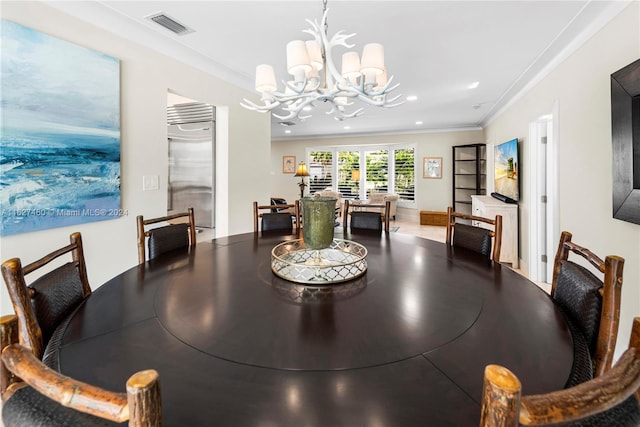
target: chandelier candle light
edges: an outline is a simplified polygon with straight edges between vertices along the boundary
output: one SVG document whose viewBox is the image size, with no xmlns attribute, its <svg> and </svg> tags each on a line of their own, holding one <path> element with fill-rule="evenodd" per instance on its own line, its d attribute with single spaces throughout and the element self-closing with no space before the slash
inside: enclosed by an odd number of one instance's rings
<svg viewBox="0 0 640 427">
<path fill-rule="evenodd" d="M 356 99 L 370 105 L 381 107 L 395 107 L 404 102 L 397 102 L 401 95 L 387 99 L 387 95 L 399 85 L 390 86 L 394 76 L 388 78 L 384 62 L 384 47 L 378 43 L 371 43 L 364 46 L 361 59 L 356 51 L 348 51 L 342 55 L 341 73 L 332 60 L 332 47 L 343 46 L 351 50 L 355 45 L 346 43 L 354 34 L 344 34 L 341 30 L 329 39 L 327 33 L 327 0 L 323 4 L 323 14 L 321 23 L 306 19 L 312 28 L 302 31 L 313 36 L 313 40 L 297 40 L 287 43 L 287 70 L 295 78 L 291 81 L 283 81 L 285 88 L 284 92 L 278 92 L 273 66 L 262 64 L 256 67 L 256 90 L 262 94 L 262 106 L 246 99 L 240 104 L 246 108 L 261 112 L 267 112 L 281 107 L 283 114 L 272 113 L 277 119 L 286 120 L 297 118 L 303 120 L 312 116 L 304 113 L 306 107 L 313 107 L 317 101 L 329 102 L 333 105 L 327 114 L 335 114 L 335 118 L 340 121 L 362 115 L 365 108 L 357 108 L 348 113 L 346 107 L 351 107 Z"/>
</svg>

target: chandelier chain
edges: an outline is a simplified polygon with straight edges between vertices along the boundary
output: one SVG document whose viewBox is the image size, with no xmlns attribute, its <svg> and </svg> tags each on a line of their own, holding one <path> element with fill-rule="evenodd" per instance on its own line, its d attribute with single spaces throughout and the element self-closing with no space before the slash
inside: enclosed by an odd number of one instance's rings
<svg viewBox="0 0 640 427">
<path fill-rule="evenodd" d="M 327 10 L 327 6 L 328 0 L 323 0 L 323 16 L 325 15 Z M 325 19 L 324 26 L 324 30 L 325 34 L 328 34 L 328 19 Z"/>
</svg>

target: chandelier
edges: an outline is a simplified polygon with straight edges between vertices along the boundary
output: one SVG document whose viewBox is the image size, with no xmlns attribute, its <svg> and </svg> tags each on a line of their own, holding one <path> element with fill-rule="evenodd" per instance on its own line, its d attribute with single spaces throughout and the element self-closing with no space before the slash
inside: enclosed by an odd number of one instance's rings
<svg viewBox="0 0 640 427">
<path fill-rule="evenodd" d="M 346 41 L 355 34 L 344 34 L 341 30 L 329 39 L 327 33 L 327 1 L 323 0 L 323 14 L 321 22 L 306 20 L 312 27 L 302 31 L 313 36 L 313 40 L 297 40 L 287 43 L 287 70 L 294 80 L 284 81 L 284 92 L 278 91 L 275 74 L 272 65 L 261 64 L 257 66 L 255 88 L 262 94 L 260 106 L 245 98 L 241 104 L 245 108 L 261 112 L 271 111 L 276 118 L 283 120 L 298 119 L 303 120 L 312 116 L 306 113 L 319 102 L 331 102 L 331 107 L 327 114 L 334 114 L 334 118 L 340 121 L 362 115 L 365 108 L 351 108 L 357 100 L 369 105 L 380 107 L 395 107 L 404 102 L 397 102 L 401 95 L 388 98 L 387 95 L 399 85 L 391 85 L 394 76 L 387 78 L 387 71 L 384 64 L 384 49 L 381 44 L 371 43 L 364 46 L 361 58 L 356 51 L 349 51 L 343 54 L 340 73 L 332 59 L 332 47 L 343 46 L 350 49 L 356 46 Z M 280 107 L 283 112 L 277 115 L 273 110 Z"/>
</svg>

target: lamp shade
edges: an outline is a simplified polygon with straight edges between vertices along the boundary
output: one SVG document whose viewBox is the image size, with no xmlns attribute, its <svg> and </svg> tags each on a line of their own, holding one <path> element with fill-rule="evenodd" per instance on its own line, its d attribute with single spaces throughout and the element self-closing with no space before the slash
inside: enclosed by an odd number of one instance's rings
<svg viewBox="0 0 640 427">
<path fill-rule="evenodd" d="M 322 56 L 320 44 L 314 40 L 309 40 L 305 42 L 307 53 L 309 57 L 310 64 L 317 70 L 321 70 L 324 66 Z"/>
<path fill-rule="evenodd" d="M 385 86 L 386 85 L 388 81 L 388 77 L 386 67 L 385 67 L 382 73 L 378 74 L 377 74 L 375 79 L 377 87 L 381 88 Z"/>
<path fill-rule="evenodd" d="M 256 79 L 255 86 L 257 91 L 262 92 L 274 92 L 277 88 L 276 80 L 274 70 L 272 66 L 264 64 L 256 66 Z"/>
<path fill-rule="evenodd" d="M 305 162 L 300 162 L 294 176 L 298 177 L 298 176 L 302 177 L 309 176 L 308 170 L 306 166 Z"/>
<path fill-rule="evenodd" d="M 360 170 L 352 170 L 351 173 L 352 177 L 352 181 L 359 181 L 360 179 Z"/>
<path fill-rule="evenodd" d="M 353 82 L 361 75 L 360 70 L 360 59 L 358 53 L 353 51 L 345 52 L 342 56 L 341 74 L 344 78 L 348 79 Z"/>
<path fill-rule="evenodd" d="M 300 71 L 307 72 L 311 70 L 311 64 L 306 45 L 304 41 L 300 40 L 295 40 L 287 43 L 287 69 L 290 74 L 295 75 Z"/>
<path fill-rule="evenodd" d="M 360 71 L 363 73 L 374 72 L 374 74 L 381 74 L 384 70 L 384 48 L 382 44 L 376 43 L 371 43 L 364 46 L 361 60 L 361 64 Z"/>
</svg>

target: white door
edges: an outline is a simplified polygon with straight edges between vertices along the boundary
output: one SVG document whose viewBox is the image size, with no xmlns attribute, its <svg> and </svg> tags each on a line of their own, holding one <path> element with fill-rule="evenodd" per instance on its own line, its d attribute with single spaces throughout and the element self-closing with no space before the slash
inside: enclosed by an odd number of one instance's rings
<svg viewBox="0 0 640 427">
<path fill-rule="evenodd" d="M 553 264 L 557 241 L 559 237 L 558 224 L 557 175 L 557 116 L 557 104 L 552 113 L 545 115 L 530 123 L 529 142 L 529 157 L 531 161 L 529 172 L 530 180 L 531 208 L 529 242 L 529 278 L 535 282 L 551 283 Z"/>
</svg>

